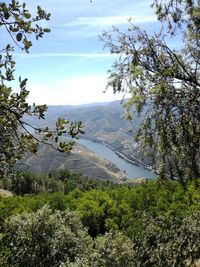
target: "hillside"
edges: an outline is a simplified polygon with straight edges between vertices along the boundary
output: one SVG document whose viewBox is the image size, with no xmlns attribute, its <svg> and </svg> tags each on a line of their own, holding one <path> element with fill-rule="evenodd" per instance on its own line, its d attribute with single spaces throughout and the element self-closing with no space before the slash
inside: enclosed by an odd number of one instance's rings
<svg viewBox="0 0 200 267">
<path fill-rule="evenodd" d="M 76 172 L 80 172 L 88 177 L 93 178 L 111 180 L 118 183 L 125 177 L 124 173 L 119 170 L 115 165 L 108 161 L 104 159 L 98 157 L 92 152 L 80 145 L 76 144 L 72 152 L 68 154 L 64 153 L 59 153 L 61 152 L 55 150 L 50 147 L 42 145 L 39 149 L 36 155 L 30 154 L 26 154 L 21 162 L 18 163 L 18 167 L 28 170 L 34 173 L 40 174 L 47 173 L 50 171 L 57 169 L 64 169 L 66 168 Z"/>
<path fill-rule="evenodd" d="M 103 104 L 99 103 L 87 105 L 73 106 L 49 106 L 48 111 L 46 114 L 45 120 L 37 120 L 32 117 L 27 117 L 26 120 L 33 123 L 38 126 L 43 126 L 47 125 L 51 127 L 55 125 L 56 120 L 59 116 L 70 120 L 71 121 L 79 121 L 79 120 L 83 122 L 85 126 L 86 136 L 93 138 L 103 138 L 103 135 L 120 132 L 120 134 L 122 133 L 126 136 L 130 136 L 130 130 L 133 130 L 133 124 L 123 119 L 122 120 L 123 112 L 123 108 L 119 100 L 112 102 Z"/>
<path fill-rule="evenodd" d="M 87 105 L 73 106 L 49 106 L 47 114 L 45 120 L 38 120 L 29 117 L 27 118 L 28 122 L 33 124 L 36 126 L 45 126 L 54 127 L 57 118 L 60 117 L 68 119 L 71 121 L 82 121 L 84 125 L 84 129 L 86 133 L 84 137 L 95 140 L 99 140 L 104 142 L 116 149 L 130 158 L 133 156 L 139 159 L 144 161 L 148 164 L 152 164 L 150 160 L 145 154 L 144 158 L 144 151 L 141 151 L 136 142 L 134 142 L 134 136 L 138 129 L 144 115 L 143 113 L 140 117 L 136 117 L 132 122 L 126 120 L 122 118 L 124 114 L 123 105 L 122 107 L 121 101 L 113 101 L 115 102 L 103 103 L 96 103 Z"/>
</svg>

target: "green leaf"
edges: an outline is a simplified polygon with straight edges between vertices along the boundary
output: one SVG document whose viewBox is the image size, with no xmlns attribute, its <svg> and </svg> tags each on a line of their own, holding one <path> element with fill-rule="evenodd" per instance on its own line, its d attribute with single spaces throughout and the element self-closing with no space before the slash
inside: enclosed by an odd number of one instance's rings
<svg viewBox="0 0 200 267">
<path fill-rule="evenodd" d="M 21 42 L 22 38 L 22 33 L 18 33 L 16 36 L 16 40 L 19 42 Z"/>
<path fill-rule="evenodd" d="M 31 18 L 31 14 L 29 13 L 24 13 L 24 17 L 27 19 L 30 19 Z"/>
<path fill-rule="evenodd" d="M 43 31 L 47 33 L 49 33 L 51 30 L 48 28 L 44 28 Z"/>
<path fill-rule="evenodd" d="M 50 132 L 46 132 L 44 133 L 46 138 L 48 138 L 52 137 L 52 133 Z"/>
<path fill-rule="evenodd" d="M 5 13 L 4 11 L 4 16 L 6 20 L 8 20 L 10 16 L 8 11 L 6 11 Z"/>
</svg>

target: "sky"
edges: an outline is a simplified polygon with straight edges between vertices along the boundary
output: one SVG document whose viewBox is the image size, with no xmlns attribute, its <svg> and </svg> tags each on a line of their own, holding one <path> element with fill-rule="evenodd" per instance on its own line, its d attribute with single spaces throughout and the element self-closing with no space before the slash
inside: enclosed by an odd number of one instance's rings
<svg viewBox="0 0 200 267">
<path fill-rule="evenodd" d="M 16 69 L 15 76 L 17 82 L 19 75 L 23 78 L 28 78 L 27 88 L 30 92 L 29 102 L 32 103 L 54 105 L 76 105 L 94 102 L 107 102 L 122 98 L 122 95 L 114 95 L 111 89 L 104 93 L 108 76 L 107 72 L 111 67 L 116 58 L 103 48 L 104 44 L 100 41 L 98 36 L 104 31 L 110 31 L 113 25 L 125 30 L 129 25 L 127 20 L 131 17 L 134 24 L 139 25 L 143 28 L 150 30 L 154 29 L 157 25 L 156 18 L 150 5 L 153 1 L 145 0 L 94 0 L 91 2 L 88 0 L 33 0 L 26 0 L 27 6 L 33 14 L 35 9 L 39 5 L 52 14 L 50 21 L 41 22 L 40 25 L 51 29 L 51 33 L 46 34 L 43 38 L 38 41 L 34 41 L 29 54 L 21 53 L 20 49 L 16 48 L 14 58 L 16 62 Z M 6 37 L 10 43 L 9 36 Z"/>
</svg>

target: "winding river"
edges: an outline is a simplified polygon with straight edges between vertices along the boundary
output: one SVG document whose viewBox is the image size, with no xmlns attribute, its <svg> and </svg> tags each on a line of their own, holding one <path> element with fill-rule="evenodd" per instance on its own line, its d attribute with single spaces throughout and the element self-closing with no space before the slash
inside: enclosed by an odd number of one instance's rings
<svg viewBox="0 0 200 267">
<path fill-rule="evenodd" d="M 115 152 L 105 145 L 101 143 L 99 143 L 89 140 L 84 139 L 80 139 L 76 142 L 84 146 L 88 149 L 92 151 L 99 156 L 111 162 L 117 166 L 121 171 L 125 171 L 126 174 L 128 178 L 133 178 L 131 179 L 139 178 L 143 177 L 152 179 L 156 178 L 156 174 L 149 170 L 145 169 L 142 167 L 134 165 L 126 161 L 118 156 Z"/>
</svg>

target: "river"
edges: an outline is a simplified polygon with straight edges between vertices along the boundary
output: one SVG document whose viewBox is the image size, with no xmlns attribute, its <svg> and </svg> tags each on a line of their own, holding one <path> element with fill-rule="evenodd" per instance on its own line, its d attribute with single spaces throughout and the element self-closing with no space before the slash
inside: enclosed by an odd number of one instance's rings
<svg viewBox="0 0 200 267">
<path fill-rule="evenodd" d="M 128 162 L 121 158 L 112 150 L 105 145 L 101 143 L 99 143 L 89 140 L 84 139 L 80 139 L 76 142 L 84 146 L 88 149 L 92 151 L 99 156 L 111 162 L 117 166 L 121 171 L 125 171 L 127 177 L 132 179 L 139 178 L 143 177 L 152 179 L 156 178 L 156 174 L 149 170 L 145 169 L 142 167 L 134 165 Z"/>
</svg>

